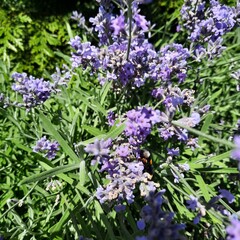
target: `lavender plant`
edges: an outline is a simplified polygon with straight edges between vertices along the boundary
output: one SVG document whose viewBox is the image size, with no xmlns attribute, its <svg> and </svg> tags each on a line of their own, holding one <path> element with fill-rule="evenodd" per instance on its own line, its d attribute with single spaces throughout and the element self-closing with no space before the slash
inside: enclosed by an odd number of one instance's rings
<svg viewBox="0 0 240 240">
<path fill-rule="evenodd" d="M 212 124 L 214 106 L 208 105 L 220 95 L 204 97 L 203 88 L 207 93 L 206 82 L 211 80 L 212 75 L 202 77 L 202 71 L 208 72 L 210 68 L 207 61 L 218 62 L 224 52 L 223 42 L 225 35 L 231 32 L 239 22 L 239 7 L 229 7 L 213 0 L 209 4 L 202 1 L 185 1 L 181 11 L 180 30 L 179 34 L 188 34 L 187 40 L 183 43 L 171 40 L 157 50 L 152 43 L 151 34 L 154 30 L 147 18 L 141 14 L 140 7 L 145 1 L 129 0 L 117 1 L 99 0 L 99 10 L 96 16 L 89 19 L 90 25 L 80 13 L 74 12 L 72 18 L 88 33 L 83 36 L 76 36 L 70 40 L 72 51 L 70 61 L 70 69 L 66 66 L 52 74 L 49 81 L 19 73 L 13 74 L 12 90 L 22 97 L 22 101 L 12 102 L 13 96 L 8 99 L 1 92 L 2 112 L 6 115 L 16 108 L 26 118 L 19 125 L 14 118 L 7 117 L 17 126 L 19 131 L 24 137 L 17 146 L 27 152 L 29 159 L 34 162 L 33 173 L 26 172 L 26 178 L 20 180 L 20 185 L 27 184 L 29 189 L 23 188 L 24 194 L 17 198 L 6 196 L 7 206 L 3 216 L 8 218 L 3 233 L 1 228 L 0 234 L 9 237 L 12 233 L 6 234 L 7 229 L 13 229 L 11 219 L 17 219 L 19 232 L 24 229 L 19 237 L 38 236 L 42 239 L 62 233 L 64 237 L 75 239 L 134 239 L 138 240 L 169 239 L 194 239 L 202 237 L 209 239 L 238 239 L 238 205 L 239 193 L 232 188 L 239 173 L 236 162 L 229 159 L 239 160 L 239 128 L 226 137 L 233 137 L 233 142 L 206 133 L 209 128 L 222 129 Z M 22 217 L 15 206 L 22 207 L 23 202 L 30 209 L 33 201 L 38 211 L 37 217 L 32 216 L 25 224 L 26 214 Z M 44 136 L 40 139 L 26 134 L 24 130 L 29 123 L 31 135 Z M 238 80 L 238 71 L 232 71 L 232 77 Z M 41 217 L 40 212 L 46 212 L 45 217 Z M 44 226 L 44 231 L 40 230 L 38 226 Z M 211 141 L 207 148 L 206 139 Z M 39 201 L 39 195 L 46 201 Z M 48 140 L 46 136 L 54 140 Z"/>
</svg>

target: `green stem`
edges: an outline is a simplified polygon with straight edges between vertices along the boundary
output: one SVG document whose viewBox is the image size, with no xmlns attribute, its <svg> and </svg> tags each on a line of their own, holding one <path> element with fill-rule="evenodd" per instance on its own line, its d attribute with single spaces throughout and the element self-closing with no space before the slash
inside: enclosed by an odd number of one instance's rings
<svg viewBox="0 0 240 240">
<path fill-rule="evenodd" d="M 188 126 L 182 124 L 177 121 L 172 121 L 171 123 L 176 126 L 186 129 L 190 132 L 194 134 L 202 137 L 212 141 L 218 143 L 225 145 L 231 148 L 235 148 L 235 145 L 233 143 L 226 140 L 217 138 L 209 135 L 198 130 L 192 128 Z"/>
<path fill-rule="evenodd" d="M 128 61 L 129 56 L 131 43 L 132 39 L 132 10 L 131 6 L 132 0 L 127 0 L 128 8 L 128 14 L 129 28 L 129 32 L 128 43 L 127 54 L 126 58 Z"/>
</svg>

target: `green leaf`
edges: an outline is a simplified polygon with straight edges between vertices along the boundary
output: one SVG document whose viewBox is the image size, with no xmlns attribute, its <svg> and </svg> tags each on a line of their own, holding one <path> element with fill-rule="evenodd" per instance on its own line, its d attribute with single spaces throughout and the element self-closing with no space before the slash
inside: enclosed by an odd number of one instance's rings
<svg viewBox="0 0 240 240">
<path fill-rule="evenodd" d="M 52 134 L 52 135 L 55 139 L 60 145 L 63 149 L 65 153 L 66 154 L 75 162 L 80 162 L 80 160 L 73 150 L 70 148 L 68 144 L 62 137 L 55 128 L 54 126 L 44 114 L 40 112 L 39 114 L 41 121 L 42 119 L 43 126 L 48 133 Z"/>
<path fill-rule="evenodd" d="M 211 102 L 209 103 L 213 102 L 213 100 L 220 96 L 221 92 L 222 94 L 222 90 L 221 87 L 218 91 L 213 94 L 212 95 L 210 98 L 209 102 Z"/>
<path fill-rule="evenodd" d="M 205 119 L 204 123 L 201 129 L 201 132 L 206 133 L 211 123 L 213 118 L 213 114 L 211 113 L 209 113 Z M 201 136 L 200 136 L 198 140 L 198 144 L 201 145 L 204 138 Z"/>
<path fill-rule="evenodd" d="M 44 172 L 37 174 L 34 175 L 24 179 L 19 183 L 20 185 L 23 184 L 39 181 L 43 180 L 49 177 L 51 177 L 58 174 L 71 171 L 80 167 L 80 164 L 78 163 L 76 164 L 75 164 L 60 166 L 56 167 Z"/>
<path fill-rule="evenodd" d="M 81 161 L 80 166 L 80 174 L 79 172 L 80 176 L 80 180 L 79 178 L 80 181 L 80 184 L 83 185 L 85 184 L 86 176 L 86 170 L 85 161 Z"/>
<path fill-rule="evenodd" d="M 210 135 L 204 133 L 198 130 L 192 128 L 188 126 L 182 124 L 177 121 L 172 121 L 172 124 L 179 127 L 186 129 L 190 132 L 194 134 L 202 137 L 212 141 L 218 143 L 225 145 L 229 147 L 233 148 L 236 146 L 233 143 L 226 140 L 217 138 Z"/>
<path fill-rule="evenodd" d="M 101 140 L 102 139 L 106 139 L 104 140 L 110 139 L 108 138 L 114 139 L 121 134 L 124 130 L 126 126 L 124 125 L 126 124 L 122 124 L 119 126 L 113 126 L 109 132 L 105 134 L 101 134 L 93 138 L 91 138 L 85 141 L 78 143 L 77 146 L 78 147 L 82 145 L 85 146 L 89 144 L 94 142 L 97 139 Z"/>
<path fill-rule="evenodd" d="M 96 128 L 92 126 L 83 125 L 82 128 L 84 129 L 92 135 L 95 136 L 97 136 L 105 134 L 105 133 L 97 128 Z"/>
<path fill-rule="evenodd" d="M 226 174 L 231 173 L 235 174 L 240 172 L 239 171 L 237 168 L 220 168 L 222 169 L 216 168 L 199 168 L 198 171 L 204 172 L 213 173 Z"/>
<path fill-rule="evenodd" d="M 203 179 L 200 175 L 195 175 L 195 177 L 198 183 L 198 185 L 202 193 L 205 200 L 206 201 L 208 202 L 211 198 L 209 193 L 207 189 L 207 185 L 205 183 Z"/>
</svg>

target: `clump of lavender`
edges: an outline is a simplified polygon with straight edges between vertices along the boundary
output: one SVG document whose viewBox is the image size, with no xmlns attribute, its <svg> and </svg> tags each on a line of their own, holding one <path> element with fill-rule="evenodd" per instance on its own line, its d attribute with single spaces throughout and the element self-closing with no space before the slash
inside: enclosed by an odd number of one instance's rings
<svg viewBox="0 0 240 240">
<path fill-rule="evenodd" d="M 230 212 L 222 205 L 216 203 L 220 200 L 219 199 L 225 198 L 228 202 L 230 204 L 234 202 L 235 198 L 228 190 L 224 189 L 219 189 L 219 194 L 216 196 L 212 197 L 208 203 L 205 203 L 205 205 L 201 204 L 198 198 L 191 195 L 190 196 L 190 200 L 187 200 L 187 208 L 193 211 L 197 211 L 198 212 L 196 217 L 194 218 L 193 222 L 194 224 L 198 224 L 201 218 L 202 216 L 203 218 L 206 214 L 206 210 L 211 208 L 219 212 L 223 215 L 228 216 L 230 215 Z"/>
<path fill-rule="evenodd" d="M 155 59 L 151 62 L 150 63 L 150 68 L 151 70 L 149 74 L 151 79 L 155 80 L 156 81 L 161 80 L 168 83 L 173 81 L 174 77 L 177 78 L 180 83 L 184 82 L 187 76 L 187 60 L 190 56 L 190 54 L 187 48 L 182 48 L 184 47 L 180 44 L 169 44 L 162 48 L 161 48 Z"/>
<path fill-rule="evenodd" d="M 12 89 L 17 92 L 22 96 L 24 104 L 19 103 L 13 105 L 20 107 L 25 107 L 28 109 L 35 107 L 42 104 L 48 99 L 49 99 L 52 93 L 55 93 L 60 91 L 59 86 L 66 85 L 70 78 L 71 78 L 71 74 L 67 66 L 63 65 L 64 70 L 60 70 L 59 68 L 56 69 L 56 73 L 52 74 L 52 76 L 53 82 L 47 81 L 42 78 L 40 79 L 36 78 L 32 76 L 27 76 L 27 74 L 25 73 L 14 73 L 12 76 L 15 82 L 12 86 Z"/>
<path fill-rule="evenodd" d="M 187 89 L 182 90 L 176 86 L 170 85 L 166 87 L 161 86 L 152 90 L 152 96 L 158 100 L 162 104 L 165 109 L 164 112 L 160 112 L 160 120 L 158 125 L 157 125 L 160 137 L 163 138 L 164 141 L 173 139 L 183 143 L 192 149 L 194 149 L 198 146 L 197 142 L 197 138 L 191 138 L 188 134 L 187 130 L 177 126 L 172 123 L 177 112 L 180 112 L 181 107 L 186 107 L 191 108 L 195 100 L 194 95 L 194 91 Z M 193 127 L 197 126 L 200 122 L 201 118 L 198 112 L 192 112 L 190 116 L 181 118 L 174 122 L 178 124 L 184 125 L 189 127 Z M 178 154 L 174 154 L 169 156 L 169 160 L 173 156 L 179 155 L 179 151 Z M 199 111 L 199 112 L 204 113 L 204 111 Z"/>
<path fill-rule="evenodd" d="M 75 51 L 72 55 L 71 59 L 73 68 L 81 67 L 85 69 L 89 69 L 92 74 L 97 73 L 100 84 L 103 84 L 107 81 L 113 81 L 115 90 L 122 86 L 139 87 L 143 86 L 148 79 L 156 82 L 158 81 L 171 82 L 176 78 L 179 82 L 183 82 L 187 75 L 187 59 L 190 55 L 187 49 L 179 44 L 170 44 L 164 47 L 158 52 L 154 48 L 145 36 L 150 28 L 150 24 L 143 15 L 139 14 L 138 6 L 141 2 L 135 0 L 129 5 L 124 1 L 120 1 L 121 10 L 119 15 L 113 14 L 114 5 L 108 1 L 101 4 L 99 12 L 95 18 L 91 18 L 90 21 L 94 27 L 94 31 L 98 33 L 99 42 L 99 46 L 94 46 L 89 42 L 84 42 L 77 36 L 69 42 Z M 129 11 L 126 10 L 131 8 L 131 16 L 128 16 Z"/>
<path fill-rule="evenodd" d="M 190 195 L 190 200 L 188 200 L 186 201 L 188 205 L 187 204 L 187 208 L 193 211 L 197 211 L 198 213 L 196 217 L 194 218 L 193 222 L 194 224 L 198 224 L 201 218 L 202 217 L 206 215 L 206 210 L 205 206 L 200 203 L 197 197 L 195 197 L 192 195 Z"/>
<path fill-rule="evenodd" d="M 71 18 L 72 19 L 78 22 L 78 27 L 84 27 L 85 25 L 85 20 L 84 16 L 80 13 L 76 12 L 78 11 L 73 11 Z"/>
<path fill-rule="evenodd" d="M 208 56 L 210 59 L 221 54 L 221 53 L 224 48 L 222 45 L 222 36 L 228 32 L 236 25 L 237 13 L 235 8 L 220 4 L 218 0 L 211 0 L 208 9 L 206 6 L 206 2 L 202 0 L 185 0 L 181 12 L 182 24 L 184 28 L 188 31 L 190 40 L 195 43 L 195 47 L 194 51 L 197 58 L 199 60 L 204 56 Z M 207 44 L 207 47 L 204 45 Z"/>
<path fill-rule="evenodd" d="M 5 108 L 9 106 L 11 104 L 10 101 L 9 97 L 6 97 L 5 94 L 1 93 L 0 94 L 0 106 L 4 106 L 2 107 Z"/>
<path fill-rule="evenodd" d="M 46 136 L 43 136 L 42 138 L 37 141 L 35 146 L 33 147 L 33 151 L 35 152 L 39 152 L 44 154 L 44 157 L 48 158 L 49 160 L 54 159 L 56 155 L 58 150 L 59 150 L 59 145 L 57 141 L 51 141 L 46 138 Z"/>
<path fill-rule="evenodd" d="M 177 240 L 178 239 L 186 239 L 180 233 L 181 230 L 185 229 L 185 224 L 177 224 L 173 222 L 174 213 L 170 212 L 165 212 L 162 208 L 162 204 L 164 203 L 163 194 L 165 193 L 165 189 L 155 194 L 151 192 L 147 198 L 148 204 L 142 208 L 140 215 L 141 215 L 141 219 L 137 223 L 137 225 L 140 230 L 144 230 L 148 225 L 148 232 L 146 236 L 137 237 L 136 240 L 149 240 L 160 239 L 164 240 L 173 239 Z"/>
<path fill-rule="evenodd" d="M 122 202 L 127 201 L 130 205 L 134 200 L 134 192 L 138 185 L 142 196 L 146 196 L 150 191 L 155 191 L 158 185 L 151 181 L 151 175 L 144 171 L 143 163 L 139 159 L 139 149 L 131 145 L 122 138 L 120 137 L 114 140 L 97 140 L 92 144 L 87 145 L 85 151 L 95 156 L 93 160 L 92 159 L 92 164 L 99 163 L 101 167 L 99 171 L 107 173 L 106 177 L 109 181 L 106 186 L 99 186 L 97 189 L 96 196 L 101 203 L 107 202 L 112 203 L 116 203 L 118 209 L 122 208 Z"/>
<path fill-rule="evenodd" d="M 130 144 L 135 146 L 139 146 L 145 141 L 147 137 L 151 132 L 153 126 L 161 121 L 161 114 L 159 110 L 154 110 L 153 108 L 149 107 L 139 107 L 136 109 L 131 110 L 126 113 L 126 122 L 125 120 L 126 127 L 124 133 L 128 138 L 128 140 Z"/>
<path fill-rule="evenodd" d="M 12 76 L 15 82 L 12 86 L 12 89 L 22 95 L 24 103 L 23 105 L 27 108 L 31 108 L 41 104 L 45 102 L 48 98 L 50 98 L 51 93 L 54 91 L 53 84 L 48 81 L 44 81 L 41 77 L 41 79 L 35 78 L 32 76 L 28 77 L 26 73 L 14 73 Z"/>
<path fill-rule="evenodd" d="M 230 224 L 231 225 L 227 226 L 226 230 L 227 234 L 227 238 L 225 239 L 230 240 L 236 240 L 240 239 L 240 222 L 237 216 L 231 216 L 230 220 Z"/>
</svg>

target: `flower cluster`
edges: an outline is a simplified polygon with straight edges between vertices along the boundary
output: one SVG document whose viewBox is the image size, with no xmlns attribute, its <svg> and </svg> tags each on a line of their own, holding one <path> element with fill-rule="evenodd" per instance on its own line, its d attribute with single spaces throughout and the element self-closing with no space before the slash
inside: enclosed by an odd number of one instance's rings
<svg viewBox="0 0 240 240">
<path fill-rule="evenodd" d="M 179 110 L 180 105 L 181 106 L 187 106 L 189 107 L 194 103 L 195 99 L 193 93 L 194 95 L 194 90 L 185 89 L 183 90 L 176 86 L 169 85 L 166 87 L 162 87 L 156 88 L 152 90 L 152 96 L 157 99 L 163 101 L 163 106 L 164 104 L 166 114 L 172 119 L 172 118 L 177 110 Z"/>
<path fill-rule="evenodd" d="M 175 166 L 176 170 L 176 172 L 177 170 L 183 179 L 184 177 L 184 172 L 188 172 L 190 170 L 190 166 L 186 163 L 182 164 L 178 164 Z M 174 177 L 174 183 L 179 183 L 180 179 L 178 175 L 171 169 L 171 171 Z M 172 161 L 170 160 L 172 159 L 168 157 L 168 162 Z"/>
<path fill-rule="evenodd" d="M 174 77 L 177 78 L 180 83 L 184 81 L 186 79 L 187 75 L 187 60 L 190 56 L 190 54 L 187 48 L 182 48 L 184 47 L 180 44 L 169 44 L 162 48 L 161 48 L 159 52 L 155 58 L 151 64 L 150 62 L 150 78 L 156 81 L 161 80 L 168 83 L 170 82 L 171 83 Z"/>
<path fill-rule="evenodd" d="M 221 53 L 224 48 L 222 45 L 222 36 L 232 29 L 235 26 L 237 17 L 237 12 L 235 8 L 220 4 L 217 0 L 210 0 L 210 6 L 206 9 L 206 3 L 202 0 L 185 0 L 184 4 L 181 10 L 181 16 L 183 23 L 183 27 L 188 30 L 189 34 L 189 38 L 191 41 L 196 43 L 195 50 L 195 54 L 199 60 L 206 55 L 210 58 L 217 56 Z M 205 47 L 205 43 L 209 43 L 206 49 Z"/>
<path fill-rule="evenodd" d="M 0 93 L 0 106 L 3 106 L 5 108 L 9 106 L 10 105 L 10 101 L 9 97 L 7 97 L 2 93 Z"/>
<path fill-rule="evenodd" d="M 107 173 L 106 177 L 109 181 L 106 187 L 99 186 L 97 189 L 96 195 L 100 202 L 103 203 L 107 201 L 110 202 L 114 202 L 115 201 L 118 205 L 118 209 L 125 209 L 121 202 L 126 201 L 131 204 L 134 200 L 134 191 L 139 183 L 139 189 L 142 196 L 146 196 L 150 191 L 155 191 L 158 185 L 151 181 L 151 175 L 144 171 L 144 167 L 143 163 L 139 160 L 139 149 L 133 146 L 128 143 L 122 138 L 118 138 L 113 141 L 109 139 L 105 141 L 106 140 L 95 140 L 94 144 L 89 144 L 85 149 L 85 151 L 95 156 L 92 162 L 93 165 L 97 162 L 101 165 L 100 171 L 103 171 Z"/>
<path fill-rule="evenodd" d="M 99 81 L 102 85 L 107 81 L 113 81 L 115 88 L 122 86 L 141 87 L 149 79 L 155 82 L 158 81 L 171 82 L 176 78 L 180 82 L 185 81 L 187 70 L 187 59 L 190 55 L 187 49 L 180 44 L 170 44 L 164 47 L 157 52 L 145 37 L 145 33 L 149 30 L 150 24 L 139 12 L 138 7 L 139 1 L 132 1 L 131 9 L 132 11 L 132 17 L 126 16 L 128 6 L 122 2 L 123 9 L 119 16 L 112 13 L 113 6 L 108 2 L 100 6 L 98 15 L 94 18 L 90 19 L 94 26 L 94 30 L 98 33 L 99 43 L 98 47 L 94 46 L 89 42 L 82 42 L 79 36 L 77 36 L 69 42 L 74 50 L 71 60 L 73 68 L 81 67 L 85 69 L 88 67 L 92 73 L 97 73 Z"/>
<path fill-rule="evenodd" d="M 147 137 L 151 132 L 152 127 L 157 123 L 161 122 L 161 114 L 159 110 L 154 110 L 150 107 L 138 107 L 135 111 L 135 109 L 131 110 L 126 113 L 126 122 L 125 120 L 126 128 L 124 132 L 124 133 L 128 138 L 129 143 L 134 146 L 138 146 L 142 144 L 146 139 Z"/>
<path fill-rule="evenodd" d="M 32 76 L 28 77 L 26 73 L 14 73 L 12 76 L 15 82 L 12 86 L 12 89 L 22 95 L 24 103 L 23 106 L 28 107 L 26 108 L 31 108 L 43 103 L 49 98 L 50 98 L 51 93 L 54 91 L 53 84 L 48 81 L 44 81 L 41 77 L 41 79 L 37 79 Z"/>
<path fill-rule="evenodd" d="M 55 141 L 53 141 L 47 140 L 46 136 L 43 136 L 42 138 L 38 140 L 36 144 L 33 148 L 33 151 L 36 152 L 44 153 L 44 156 L 48 158 L 49 160 L 54 159 L 56 155 L 58 150 L 59 150 L 59 144 Z"/>
<path fill-rule="evenodd" d="M 81 15 L 83 14 L 76 12 L 78 11 L 74 11 L 72 14 L 71 19 L 72 19 L 78 22 L 78 27 L 86 26 L 85 25 L 85 20 L 84 16 Z"/>
<path fill-rule="evenodd" d="M 173 223 L 173 221 L 174 213 L 170 212 L 166 212 L 162 210 L 162 204 L 164 203 L 163 194 L 165 193 L 165 189 L 155 194 L 151 193 L 147 198 L 148 204 L 142 208 L 140 215 L 141 215 L 142 219 L 137 222 L 137 225 L 140 230 L 144 230 L 147 224 L 148 226 L 148 232 L 147 236 L 145 236 L 137 237 L 136 240 L 149 240 L 160 239 L 164 240 L 173 239 L 186 239 L 178 232 L 184 229 L 185 229 L 185 224 L 179 224 Z"/>
<path fill-rule="evenodd" d="M 226 229 L 227 235 L 228 235 L 226 239 L 229 240 L 236 240 L 240 239 L 240 222 L 238 218 L 236 217 L 238 216 L 231 216 L 230 220 L 231 224 L 229 226 L 228 225 Z"/>
<path fill-rule="evenodd" d="M 71 73 L 67 66 L 63 64 L 63 71 L 56 67 L 56 71 L 55 73 L 51 75 L 53 82 L 47 81 L 42 78 L 40 79 L 36 78 L 32 76 L 27 76 L 27 74 L 25 73 L 14 73 L 12 76 L 15 82 L 12 86 L 12 89 L 22 95 L 23 101 L 25 103 L 17 103 L 11 104 L 20 107 L 25 107 L 28 109 L 35 107 L 43 103 L 48 99 L 49 99 L 52 93 L 55 93 L 60 91 L 59 86 L 65 85 L 66 86 L 68 82 L 71 77 Z M 4 104 L 7 105 L 7 103 Z M 9 102 L 8 105 L 10 104 Z"/>
<path fill-rule="evenodd" d="M 179 127 L 173 125 L 172 120 L 178 111 L 179 113 L 180 107 L 191 107 L 195 101 L 194 94 L 193 90 L 186 89 L 182 90 L 176 86 L 169 85 L 165 88 L 163 87 L 159 87 L 152 90 L 152 96 L 157 99 L 164 105 L 165 111 L 160 113 L 160 124 L 158 124 L 158 129 L 160 137 L 164 139 L 165 141 L 173 138 L 179 141 L 185 143 L 189 147 L 193 149 L 197 147 L 197 138 L 192 138 L 188 136 L 188 131 Z M 176 123 L 190 127 L 194 127 L 199 124 L 200 120 L 200 114 L 197 112 L 192 112 L 190 116 L 181 118 L 176 121 Z M 199 108 L 199 113 L 203 113 L 207 111 Z M 172 154 L 172 156 L 180 154 L 178 150 L 178 154 Z"/>
<path fill-rule="evenodd" d="M 218 195 L 211 198 L 209 202 L 205 206 L 201 204 L 197 197 L 190 195 L 190 200 L 187 200 L 187 208 L 193 211 L 198 211 L 198 213 L 196 217 L 194 218 L 193 222 L 194 224 L 198 224 L 201 218 L 202 217 L 206 215 L 206 209 L 208 209 L 212 208 L 224 215 L 230 215 L 230 213 L 223 205 L 217 204 L 218 200 L 224 198 L 228 201 L 229 204 L 233 203 L 235 199 L 234 197 L 228 190 L 224 189 L 219 189 L 219 193 Z"/>
</svg>

